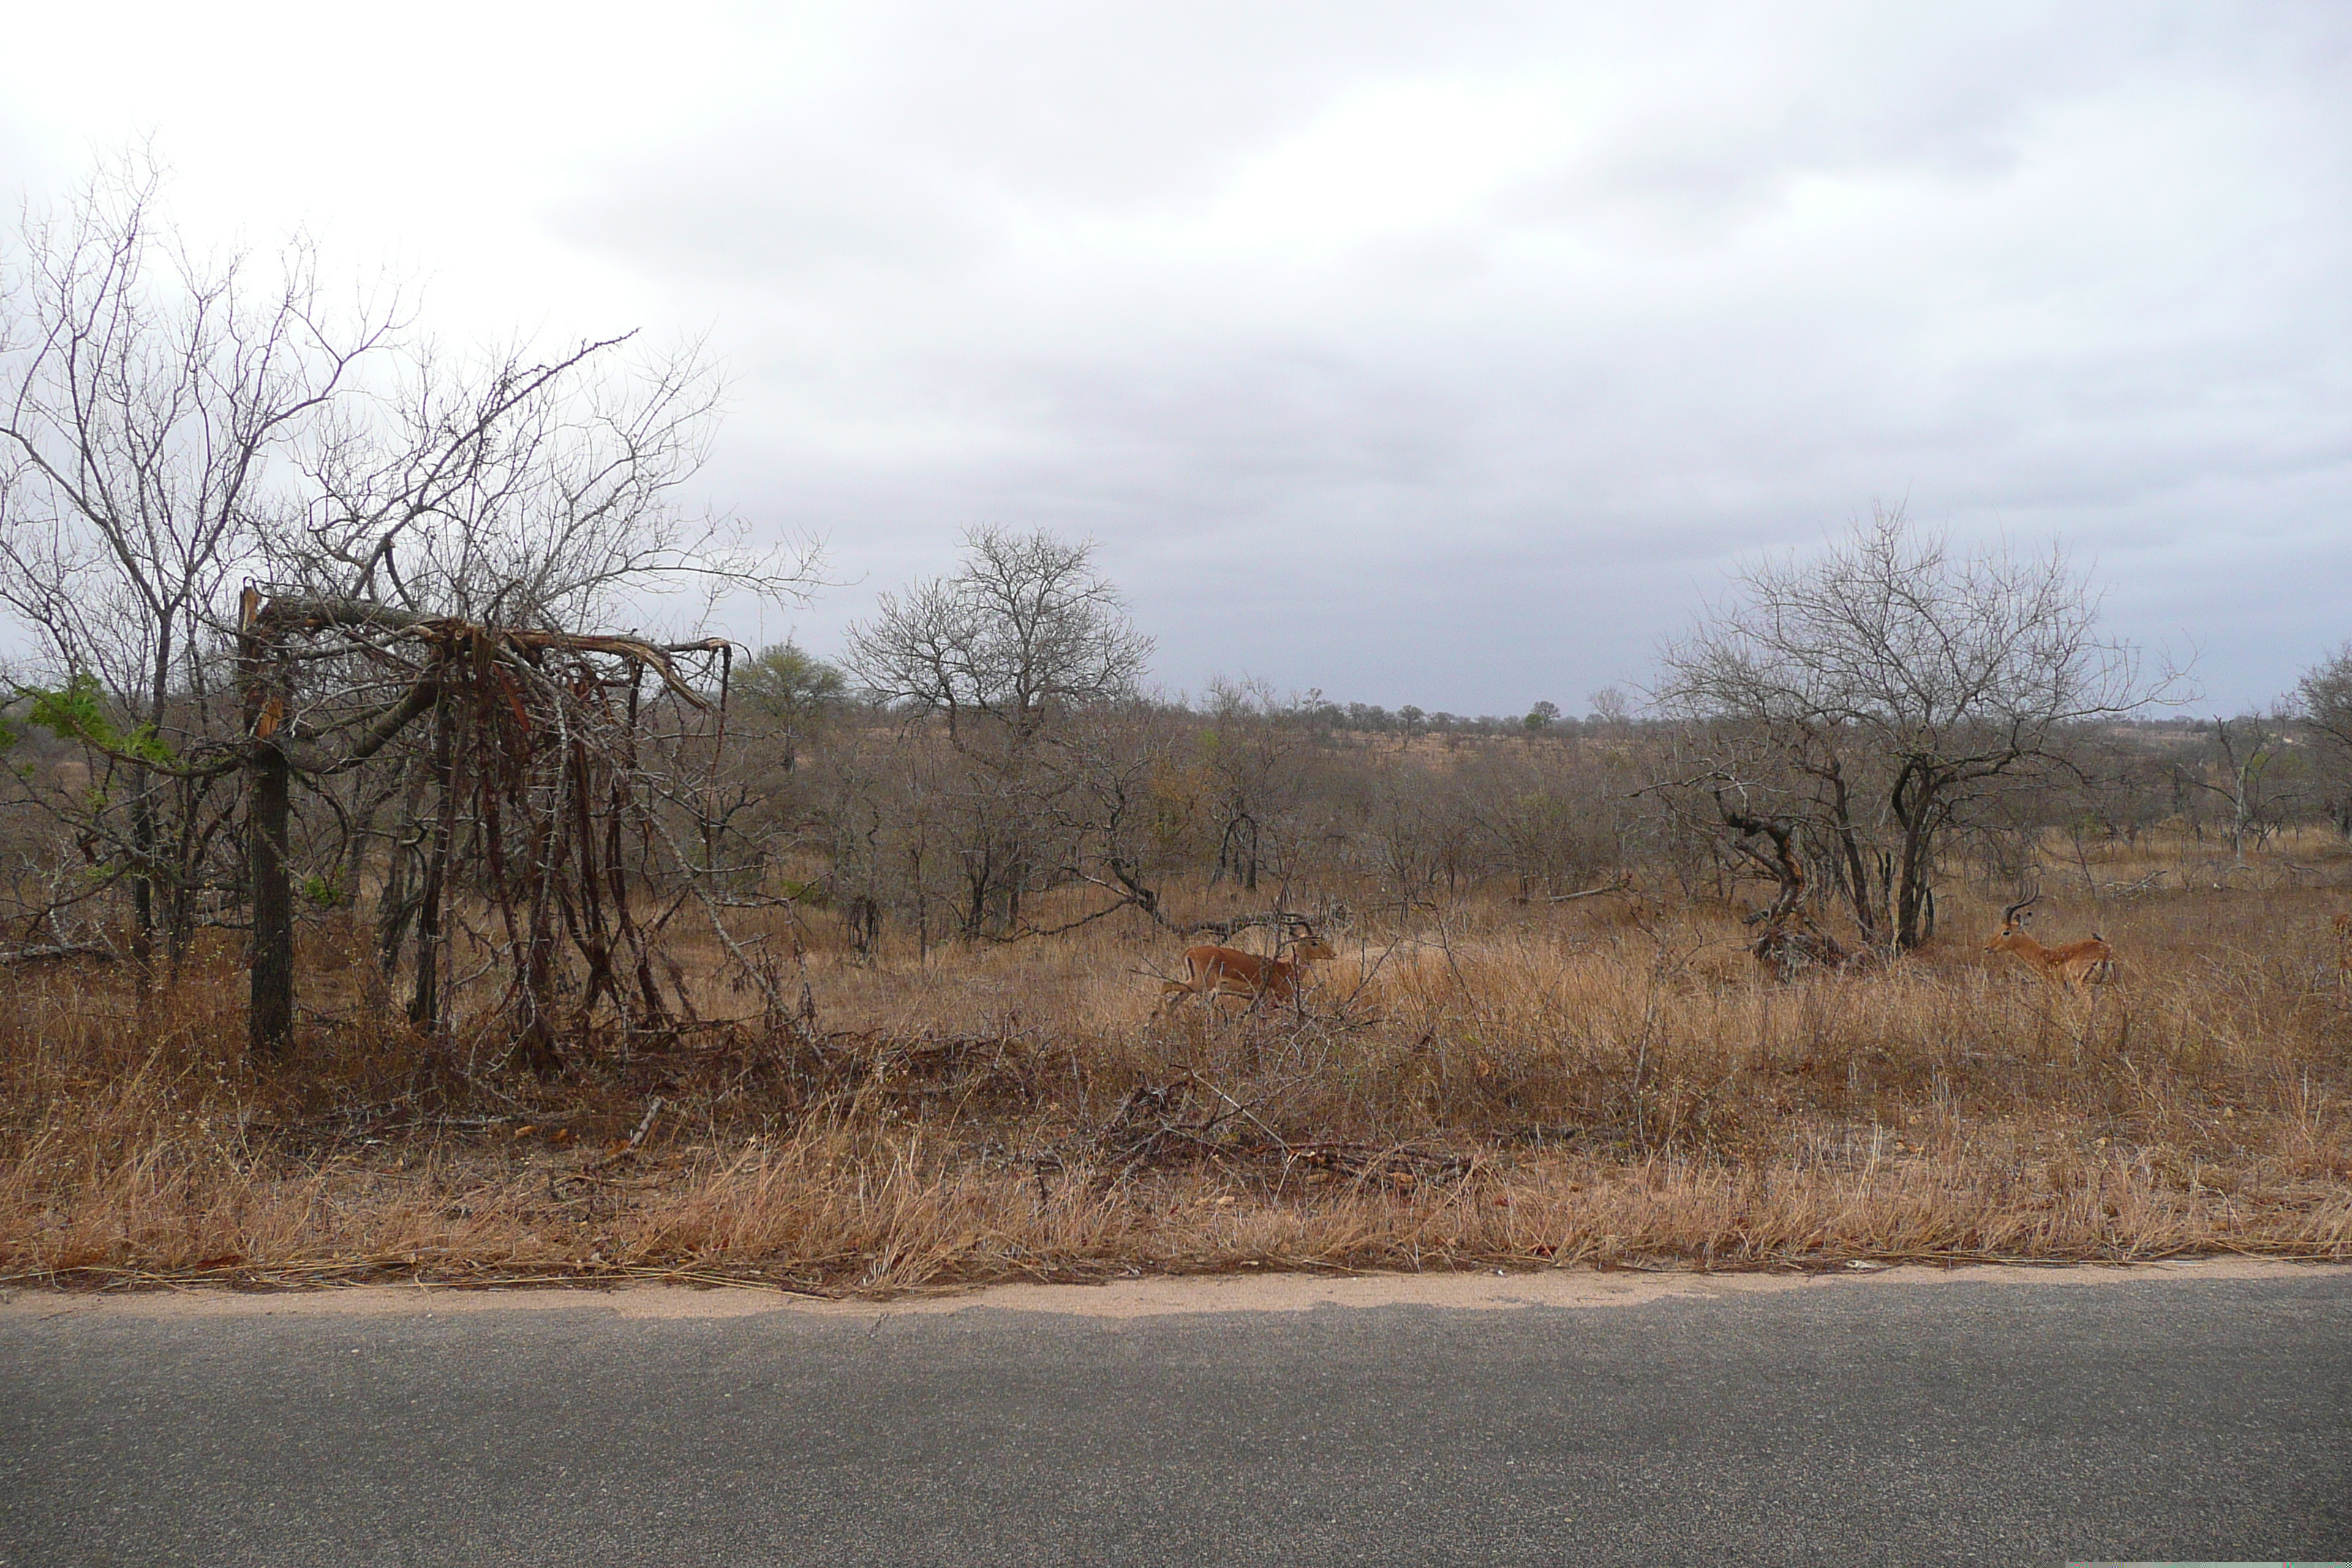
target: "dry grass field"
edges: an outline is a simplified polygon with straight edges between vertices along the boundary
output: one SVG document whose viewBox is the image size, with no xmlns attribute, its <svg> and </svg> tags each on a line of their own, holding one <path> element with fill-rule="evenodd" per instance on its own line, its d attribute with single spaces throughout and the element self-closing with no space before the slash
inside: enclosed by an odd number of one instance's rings
<svg viewBox="0 0 2352 1568">
<path fill-rule="evenodd" d="M 242 976 L 227 946 L 144 998 L 107 970 L 15 973 L 0 1001 L 0 1277 L 97 1285 L 177 1282 L 760 1280 L 791 1290 L 878 1293 L 1011 1279 L 1086 1280 L 1142 1271 L 1597 1267 L 1823 1268 L 1872 1259 L 2131 1260 L 2217 1252 L 2338 1259 L 2352 1252 L 2352 1010 L 2332 917 L 2352 907 L 2352 859 L 2315 839 L 2240 868 L 2148 839 L 2091 868 L 2113 899 L 2053 881 L 2035 928 L 2052 942 L 2100 930 L 2119 953 L 2118 982 L 2073 995 L 1982 946 L 1999 910 L 1953 895 L 1933 943 L 1891 966 L 1778 984 L 1758 973 L 1735 911 L 1601 898 L 1555 906 L 1493 900 L 1352 919 L 1313 988 L 1289 1007 L 1154 1010 L 1181 942 L 1116 920 L 1055 940 L 851 957 L 828 915 L 799 926 L 810 1014 L 762 1023 L 755 998 L 713 983 L 686 1044 L 576 1063 L 558 1080 L 437 1062 L 375 1006 L 350 932 L 314 931 L 304 955 L 305 1022 L 296 1059 L 262 1074 L 243 1061 Z M 1179 920 L 1231 912 L 1202 899 Z"/>
</svg>

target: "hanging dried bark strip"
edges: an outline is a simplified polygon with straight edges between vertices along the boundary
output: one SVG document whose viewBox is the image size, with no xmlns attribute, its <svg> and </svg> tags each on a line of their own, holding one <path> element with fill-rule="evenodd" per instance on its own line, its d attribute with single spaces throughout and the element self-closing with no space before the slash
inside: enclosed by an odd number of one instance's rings
<svg viewBox="0 0 2352 1568">
<path fill-rule="evenodd" d="M 603 1040 L 667 1035 L 698 1015 L 682 969 L 660 946 L 681 903 L 698 901 L 730 954 L 746 956 L 699 882 L 714 869 L 710 845 L 697 864 L 658 818 L 689 773 L 718 764 L 732 647 L 720 638 L 660 644 L 636 636 L 491 626 L 390 607 L 254 590 L 246 596 L 241 676 L 247 687 L 247 773 L 264 804 L 273 762 L 299 776 L 328 775 L 368 763 L 421 719 L 429 725 L 429 835 L 424 839 L 412 1023 L 453 1054 L 462 1027 L 479 1058 L 499 1059 L 510 1048 L 537 1071 L 554 1069 L 565 1047 L 590 1052 Z M 256 1048 L 280 1051 L 290 1028 L 290 936 L 256 932 Z M 496 996 L 470 995 L 451 958 L 456 899 L 478 900 L 477 973 L 495 977 Z M 669 908 L 645 921 L 635 906 L 648 890 L 669 895 Z M 654 702 L 643 699 L 647 671 L 658 680 Z M 718 675 L 716 700 L 695 683 Z M 255 874 L 285 874 L 256 858 Z"/>
</svg>

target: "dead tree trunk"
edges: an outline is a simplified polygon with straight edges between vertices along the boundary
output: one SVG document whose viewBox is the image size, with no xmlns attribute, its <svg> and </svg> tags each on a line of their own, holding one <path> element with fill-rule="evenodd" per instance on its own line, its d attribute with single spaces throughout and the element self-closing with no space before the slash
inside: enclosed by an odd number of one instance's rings
<svg viewBox="0 0 2352 1568">
<path fill-rule="evenodd" d="M 290 808 L 290 766 L 275 737 L 286 716 L 286 697 L 272 676 L 268 651 L 253 626 L 260 604 L 258 593 L 248 587 L 245 595 L 239 665 L 249 739 L 245 763 L 248 792 L 247 853 L 252 917 L 249 975 L 248 1051 L 258 1059 L 278 1058 L 289 1051 L 292 1041 L 294 968 L 291 889 L 287 861 Z"/>
<path fill-rule="evenodd" d="M 1809 968 L 1843 969 L 1853 959 L 1836 940 L 1820 930 L 1803 909 L 1804 876 L 1793 846 L 1794 829 L 1787 820 L 1757 816 L 1734 811 L 1717 796 L 1725 823 L 1739 834 L 1737 848 L 1757 866 L 1773 875 L 1780 886 L 1773 904 L 1761 915 L 1749 918 L 1762 921 L 1763 931 L 1750 943 L 1751 953 L 1767 973 L 1786 983 Z M 1747 840 L 1759 834 L 1769 840 L 1774 851 L 1769 858 Z"/>
<path fill-rule="evenodd" d="M 282 752 L 264 740 L 256 744 L 249 766 L 250 806 L 248 835 L 252 924 L 249 1050 L 262 1059 L 282 1057 L 291 1047 L 294 976 L 292 898 L 287 858 L 291 772 Z"/>
<path fill-rule="evenodd" d="M 432 765 L 440 805 L 426 858 L 417 920 L 417 956 L 414 987 L 408 1016 L 413 1026 L 440 1041 L 443 1023 L 439 1005 L 439 971 L 444 951 L 444 908 L 448 861 L 457 802 L 452 784 L 454 718 L 450 698 L 445 688 L 436 707 Z"/>
</svg>

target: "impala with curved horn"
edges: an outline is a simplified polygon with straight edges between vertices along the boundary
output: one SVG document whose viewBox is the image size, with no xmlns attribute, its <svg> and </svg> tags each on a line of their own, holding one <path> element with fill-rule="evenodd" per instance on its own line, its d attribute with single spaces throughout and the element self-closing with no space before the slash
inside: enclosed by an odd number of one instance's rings
<svg viewBox="0 0 2352 1568">
<path fill-rule="evenodd" d="M 1299 933 L 1286 957 L 1264 958 L 1226 945 L 1200 945 L 1185 951 L 1186 979 L 1163 981 L 1163 996 L 1158 1011 L 1165 1014 L 1187 995 L 1202 995 L 1213 1003 L 1220 995 L 1246 996 L 1254 1006 L 1260 996 L 1284 1003 L 1295 994 L 1302 964 L 1336 958 L 1336 952 L 1306 921 L 1297 921 Z"/>
<path fill-rule="evenodd" d="M 2112 983 L 2116 973 L 2114 949 L 2096 932 L 2087 939 L 2053 947 L 2046 946 L 2024 931 L 2030 907 L 2040 899 L 2038 888 L 2032 895 L 2004 908 L 2000 930 L 1986 942 L 1987 952 L 2007 952 L 2036 968 L 2047 980 L 2076 991 L 2085 984 Z"/>
</svg>

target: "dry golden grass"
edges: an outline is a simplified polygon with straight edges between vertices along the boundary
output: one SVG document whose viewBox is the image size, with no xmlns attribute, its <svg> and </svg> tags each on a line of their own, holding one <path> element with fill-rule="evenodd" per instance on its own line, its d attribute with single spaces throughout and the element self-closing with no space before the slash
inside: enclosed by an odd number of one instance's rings
<svg viewBox="0 0 2352 1568">
<path fill-rule="evenodd" d="M 851 960 L 816 915 L 805 967 L 819 1021 L 810 1034 L 713 1027 L 688 1047 L 583 1061 L 560 1081 L 447 1070 L 362 1004 L 365 976 L 321 936 L 304 980 L 314 1016 L 294 1063 L 261 1073 L 242 1061 L 241 977 L 224 952 L 143 1005 L 110 974 L 16 976 L 0 1005 L 0 1276 L 86 1282 L 209 1279 L 259 1284 L 406 1276 L 464 1281 L 644 1277 L 762 1279 L 788 1289 L 877 1292 L 1006 1279 L 1094 1279 L 1139 1270 L 1622 1266 L 1822 1267 L 1853 1258 L 2133 1259 L 2223 1250 L 2340 1259 L 2352 1250 L 2352 1012 L 2329 920 L 2352 901 L 2285 864 L 2265 888 L 2179 884 L 2095 908 L 2053 883 L 2039 927 L 2053 941 L 2101 930 L 2120 953 L 2120 982 L 2074 998 L 1982 947 L 1994 908 L 1947 909 L 1942 940 L 1890 969 L 1776 985 L 1757 973 L 1731 915 L 1673 908 L 1631 923 L 1612 900 L 1550 907 L 1474 901 L 1398 929 L 1355 929 L 1299 1006 L 1150 1017 L 1181 942 L 1111 921 L 1053 941 Z M 747 1011 L 746 997 L 713 982 L 704 1000 L 712 1017 Z M 2103 864 L 2102 885 L 2145 872 Z"/>
</svg>

